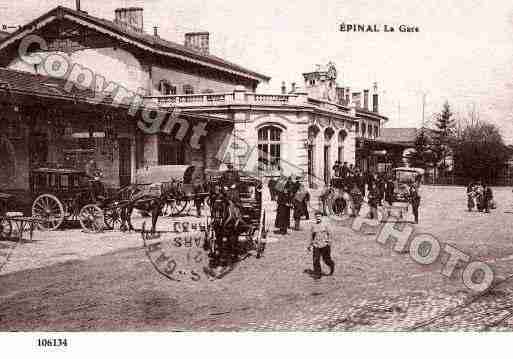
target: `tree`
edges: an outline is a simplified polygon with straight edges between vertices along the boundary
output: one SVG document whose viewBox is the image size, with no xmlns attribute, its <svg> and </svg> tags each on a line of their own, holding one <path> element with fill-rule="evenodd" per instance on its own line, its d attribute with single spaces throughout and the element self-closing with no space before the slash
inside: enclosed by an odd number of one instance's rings
<svg viewBox="0 0 513 359">
<path fill-rule="evenodd" d="M 425 169 L 433 165 L 434 155 L 430 145 L 428 137 L 426 136 L 425 129 L 421 128 L 417 134 L 415 139 L 413 151 L 409 153 L 406 157 L 410 165 L 411 166 Z"/>
<path fill-rule="evenodd" d="M 443 106 L 442 110 L 439 114 L 435 115 L 436 120 L 435 125 L 436 129 L 433 138 L 432 150 L 435 156 L 435 162 L 439 170 L 443 173 L 448 169 L 447 160 L 452 151 L 451 150 L 455 134 L 455 122 L 452 117 L 453 115 L 451 111 L 449 103 L 446 101 Z"/>
<path fill-rule="evenodd" d="M 483 122 L 469 122 L 458 137 L 453 147 L 454 165 L 455 172 L 460 176 L 464 176 L 470 180 L 482 180 L 490 183 L 496 178 L 505 165 L 509 157 L 508 147 L 504 143 L 499 130 L 495 125 Z"/>
</svg>

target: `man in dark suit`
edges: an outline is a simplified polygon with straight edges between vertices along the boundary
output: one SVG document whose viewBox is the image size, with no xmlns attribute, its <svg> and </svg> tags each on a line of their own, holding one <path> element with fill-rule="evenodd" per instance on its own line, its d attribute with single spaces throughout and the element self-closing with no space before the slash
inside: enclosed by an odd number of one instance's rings
<svg viewBox="0 0 513 359">
<path fill-rule="evenodd" d="M 222 193 L 226 195 L 230 199 L 236 203 L 239 204 L 239 192 L 240 178 L 238 172 L 234 169 L 232 163 L 227 163 L 227 169 L 222 175 L 220 180 L 221 188 Z"/>
<path fill-rule="evenodd" d="M 102 173 L 95 160 L 91 159 L 86 163 L 85 168 L 85 174 L 88 179 L 89 188 L 93 202 L 97 200 L 99 196 L 104 196 L 104 188 L 103 184 L 100 179 L 102 177 Z"/>
</svg>

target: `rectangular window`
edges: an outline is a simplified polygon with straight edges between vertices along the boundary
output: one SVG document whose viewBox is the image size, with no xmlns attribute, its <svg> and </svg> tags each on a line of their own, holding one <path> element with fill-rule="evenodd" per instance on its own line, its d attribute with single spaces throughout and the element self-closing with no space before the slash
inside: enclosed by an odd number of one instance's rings
<svg viewBox="0 0 513 359">
<path fill-rule="evenodd" d="M 263 171 L 267 171 L 269 164 L 269 153 L 268 144 L 259 144 L 258 147 L 258 166 L 259 170 Z"/>
<path fill-rule="evenodd" d="M 280 144 L 271 144 L 270 147 L 270 169 L 274 171 L 275 170 L 279 170 L 280 168 Z"/>
<path fill-rule="evenodd" d="M 190 85 L 185 85 L 184 84 L 183 89 L 184 94 L 194 94 L 194 91 L 192 86 Z"/>
<path fill-rule="evenodd" d="M 158 152 L 158 165 L 185 165 L 185 148 L 184 144 L 180 141 L 174 141 L 163 136 L 159 138 Z"/>
<path fill-rule="evenodd" d="M 270 131 L 270 141 L 280 141 L 280 133 L 281 133 L 280 129 L 273 127 L 272 127 Z"/>
</svg>

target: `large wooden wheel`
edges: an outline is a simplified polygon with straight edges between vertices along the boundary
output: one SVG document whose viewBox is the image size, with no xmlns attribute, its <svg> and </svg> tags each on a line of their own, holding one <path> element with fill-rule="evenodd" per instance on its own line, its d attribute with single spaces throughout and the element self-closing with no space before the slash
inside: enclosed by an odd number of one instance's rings
<svg viewBox="0 0 513 359">
<path fill-rule="evenodd" d="M 85 232 L 92 233 L 96 233 L 101 232 L 104 228 L 105 224 L 103 210 L 95 204 L 90 204 L 83 207 L 80 211 L 79 216 L 79 220 L 82 227 Z"/>
<path fill-rule="evenodd" d="M 109 207 L 104 210 L 104 220 L 105 228 L 109 230 L 115 229 L 120 227 L 122 222 L 121 213 L 121 209 L 119 208 L 113 207 Z"/>
<path fill-rule="evenodd" d="M 212 224 L 213 223 L 207 223 L 207 225 L 205 229 L 204 236 L 205 236 L 204 241 L 206 247 L 209 251 L 211 256 L 215 255 L 217 249 L 216 246 L 216 239 Z"/>
<path fill-rule="evenodd" d="M 264 209 L 263 208 L 261 209 L 259 225 L 257 235 L 255 239 L 255 242 L 257 254 L 257 258 L 260 258 L 265 249 L 265 243 L 264 239 L 265 239 L 267 235 L 266 220 L 266 213 Z"/>
<path fill-rule="evenodd" d="M 45 231 L 51 231 L 57 229 L 62 223 L 64 219 L 65 215 L 64 209 L 63 205 L 59 199 L 53 195 L 49 194 L 42 194 L 35 199 L 32 206 L 32 216 L 37 218 L 41 220 L 38 224 L 38 229 Z"/>
</svg>

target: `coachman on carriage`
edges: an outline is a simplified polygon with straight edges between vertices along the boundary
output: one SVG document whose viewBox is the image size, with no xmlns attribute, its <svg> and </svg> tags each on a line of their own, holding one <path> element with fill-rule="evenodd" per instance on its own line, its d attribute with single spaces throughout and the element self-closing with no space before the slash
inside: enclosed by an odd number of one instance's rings
<svg viewBox="0 0 513 359">
<path fill-rule="evenodd" d="M 211 208 L 206 234 L 206 248 L 210 253 L 212 267 L 228 265 L 239 260 L 254 251 L 259 259 L 265 248 L 264 238 L 267 234 L 266 221 L 266 213 L 262 206 L 262 182 L 248 173 L 230 169 L 226 172 L 210 171 L 206 173 L 209 196 L 208 202 Z"/>
</svg>

